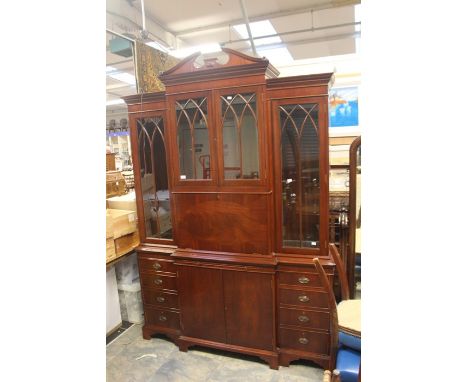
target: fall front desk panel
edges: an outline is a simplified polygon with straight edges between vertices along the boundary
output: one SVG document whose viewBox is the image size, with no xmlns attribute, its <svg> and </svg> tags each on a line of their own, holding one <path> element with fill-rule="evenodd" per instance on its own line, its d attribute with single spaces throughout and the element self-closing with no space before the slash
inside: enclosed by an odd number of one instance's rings
<svg viewBox="0 0 468 382">
<path fill-rule="evenodd" d="M 183 351 L 192 345 L 202 345 L 259 356 L 268 362 L 272 368 L 277 368 L 278 356 L 282 365 L 286 365 L 294 359 L 310 359 L 324 367 L 328 367 L 330 348 L 330 322 L 328 300 L 313 265 L 303 266 L 277 265 L 273 257 L 262 256 L 269 259 L 260 264 L 243 264 L 217 259 L 204 261 L 199 258 L 188 258 L 185 253 L 180 256 L 176 253 L 172 255 L 143 250 L 139 250 L 138 255 L 145 315 L 144 337 L 149 339 L 152 334 L 161 333 L 169 335 Z M 333 267 L 325 267 L 330 279 L 333 279 Z M 282 350 L 289 355 L 281 362 Z"/>
</svg>

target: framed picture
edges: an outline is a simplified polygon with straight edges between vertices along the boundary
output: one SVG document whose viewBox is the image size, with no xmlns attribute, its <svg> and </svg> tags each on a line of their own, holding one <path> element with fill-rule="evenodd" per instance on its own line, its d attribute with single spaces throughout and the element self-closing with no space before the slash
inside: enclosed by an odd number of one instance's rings
<svg viewBox="0 0 468 382">
<path fill-rule="evenodd" d="M 359 124 L 358 86 L 354 86 L 352 87 L 347 87 L 333 88 L 330 90 L 329 103 L 329 128 L 330 136 L 339 136 L 360 135 Z"/>
</svg>

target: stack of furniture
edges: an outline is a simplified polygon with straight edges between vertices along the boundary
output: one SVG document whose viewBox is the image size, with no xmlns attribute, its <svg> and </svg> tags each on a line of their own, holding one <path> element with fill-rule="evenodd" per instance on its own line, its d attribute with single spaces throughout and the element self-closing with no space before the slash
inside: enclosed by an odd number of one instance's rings
<svg viewBox="0 0 468 382">
<path fill-rule="evenodd" d="M 330 281 L 334 278 L 335 267 L 328 251 L 328 172 L 328 92 L 333 73 L 278 78 L 278 71 L 265 59 L 256 58 L 225 48 L 221 54 L 211 57 L 194 54 L 159 76 L 166 87 L 165 91 L 124 97 L 128 105 L 138 216 L 138 228 L 142 243 L 137 249 L 145 319 L 142 336 L 147 339 L 159 332 L 171 337 L 183 352 L 191 346 L 198 345 L 259 356 L 276 369 L 298 359 L 309 359 L 327 369 L 333 368 L 330 310 L 326 294 L 312 259 L 318 258 Z"/>
</svg>

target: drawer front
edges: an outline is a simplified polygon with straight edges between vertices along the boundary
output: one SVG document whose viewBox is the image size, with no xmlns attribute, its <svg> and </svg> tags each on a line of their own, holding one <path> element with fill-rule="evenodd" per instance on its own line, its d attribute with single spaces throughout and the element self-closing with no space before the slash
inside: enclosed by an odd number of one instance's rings
<svg viewBox="0 0 468 382">
<path fill-rule="evenodd" d="M 330 319 L 329 312 L 313 311 L 294 309 L 280 308 L 279 321 L 280 325 L 284 325 L 297 326 L 311 329 L 315 329 L 330 330 Z"/>
<path fill-rule="evenodd" d="M 307 287 L 322 287 L 318 274 L 314 273 L 307 273 L 285 272 L 279 272 L 279 284 L 288 285 L 300 286 Z"/>
<path fill-rule="evenodd" d="M 157 258 L 147 258 L 139 257 L 139 267 L 140 271 L 149 272 L 167 272 L 176 273 L 175 267 L 172 260 Z"/>
<path fill-rule="evenodd" d="M 163 289 L 170 290 L 177 290 L 176 276 L 163 275 L 159 274 L 145 274 L 141 273 L 140 278 L 141 284 L 143 288 Z"/>
<path fill-rule="evenodd" d="M 329 343 L 330 339 L 328 333 L 309 331 L 305 331 L 279 328 L 279 343 L 280 347 L 310 352 L 318 354 L 328 355 L 329 351 Z"/>
<path fill-rule="evenodd" d="M 148 325 L 152 325 L 159 326 L 167 328 L 175 329 L 179 329 L 180 327 L 179 313 L 162 309 L 160 309 L 145 307 L 145 323 Z"/>
<path fill-rule="evenodd" d="M 280 304 L 294 305 L 312 308 L 322 308 L 329 309 L 328 301 L 327 292 L 305 290 L 289 289 L 283 288 L 279 288 L 279 300 Z"/>
<path fill-rule="evenodd" d="M 179 309 L 178 298 L 178 294 L 170 293 L 159 290 L 155 290 L 145 289 L 142 294 L 144 304 L 154 305 L 167 308 L 172 308 Z"/>
</svg>

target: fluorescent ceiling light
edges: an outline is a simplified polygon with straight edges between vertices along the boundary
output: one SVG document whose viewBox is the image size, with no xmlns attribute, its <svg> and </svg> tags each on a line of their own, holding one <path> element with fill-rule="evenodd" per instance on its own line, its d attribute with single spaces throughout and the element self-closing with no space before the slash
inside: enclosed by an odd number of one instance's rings
<svg viewBox="0 0 468 382">
<path fill-rule="evenodd" d="M 111 66 L 106 66 L 106 73 L 112 72 L 117 70 L 117 69 Z"/>
<path fill-rule="evenodd" d="M 108 76 L 114 79 L 127 83 L 131 85 L 135 85 L 136 83 L 135 76 L 131 74 L 124 72 L 118 72 L 116 73 L 109 73 Z"/>
<path fill-rule="evenodd" d="M 255 38 L 265 36 L 278 34 L 269 20 L 263 20 L 257 22 L 249 23 L 252 35 Z M 255 45 L 258 46 L 268 44 L 281 42 L 280 36 L 271 37 L 260 39 L 255 39 Z M 235 25 L 234 28 L 239 35 L 244 39 L 249 38 L 247 29 L 245 24 L 241 24 L 239 25 Z"/>
<path fill-rule="evenodd" d="M 161 44 L 157 42 L 153 41 L 147 43 L 145 44 L 153 48 L 161 51 L 165 53 L 168 53 L 169 51 L 169 49 L 168 49 Z"/>
<path fill-rule="evenodd" d="M 125 103 L 124 100 L 119 98 L 119 99 L 108 100 L 106 103 L 106 106 L 110 106 L 115 105 L 123 104 Z"/>
<path fill-rule="evenodd" d="M 211 44 L 206 44 L 189 47 L 184 48 L 170 51 L 169 50 L 168 54 L 177 58 L 184 58 L 192 54 L 197 52 L 201 52 L 203 54 L 217 52 L 221 51 L 221 46 L 217 43 L 209 43 Z"/>
<path fill-rule="evenodd" d="M 256 49 L 258 50 L 258 54 L 264 56 L 270 61 L 276 64 L 283 64 L 293 62 L 294 60 L 287 48 L 283 47 L 282 48 L 266 49 Z"/>
</svg>

